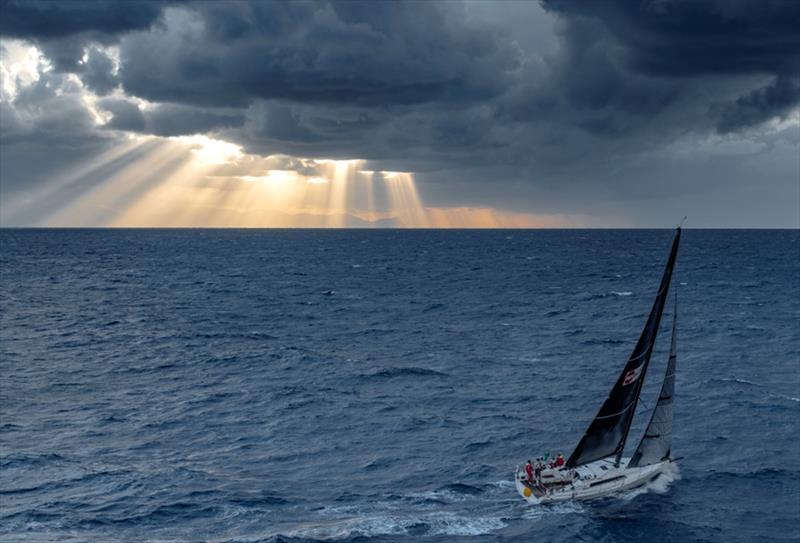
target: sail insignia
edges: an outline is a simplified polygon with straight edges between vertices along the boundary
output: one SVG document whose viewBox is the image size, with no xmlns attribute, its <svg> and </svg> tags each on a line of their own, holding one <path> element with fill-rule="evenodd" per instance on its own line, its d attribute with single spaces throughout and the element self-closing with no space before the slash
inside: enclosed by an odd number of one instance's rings
<svg viewBox="0 0 800 543">
<path fill-rule="evenodd" d="M 681 233 L 681 227 L 677 227 L 667 262 L 651 312 L 634 349 L 627 363 L 623 369 L 609 395 L 566 463 L 567 467 L 572 468 L 615 455 L 617 466 L 622 455 L 650 359 L 660 324 L 676 259 Z"/>
</svg>

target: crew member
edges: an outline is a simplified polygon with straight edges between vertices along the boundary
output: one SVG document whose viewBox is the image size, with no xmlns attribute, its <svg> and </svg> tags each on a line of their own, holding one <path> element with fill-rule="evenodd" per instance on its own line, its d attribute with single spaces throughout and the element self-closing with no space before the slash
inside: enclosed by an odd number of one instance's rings
<svg viewBox="0 0 800 543">
<path fill-rule="evenodd" d="M 533 480 L 533 467 L 530 458 L 525 466 L 525 471 L 527 476 L 527 480 L 530 482 L 534 481 Z"/>
<path fill-rule="evenodd" d="M 558 453 L 555 461 L 554 465 L 556 468 L 560 468 L 564 466 L 565 462 L 563 457 L 561 453 Z"/>
</svg>

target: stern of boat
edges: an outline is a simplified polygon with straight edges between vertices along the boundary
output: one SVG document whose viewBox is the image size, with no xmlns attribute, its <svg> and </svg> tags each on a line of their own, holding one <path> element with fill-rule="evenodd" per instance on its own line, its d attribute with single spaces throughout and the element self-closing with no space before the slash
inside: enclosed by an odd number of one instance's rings
<svg viewBox="0 0 800 543">
<path fill-rule="evenodd" d="M 517 491 L 525 501 L 531 504 L 538 504 L 542 503 L 541 499 L 546 494 L 527 481 L 527 476 L 523 469 L 517 468 L 514 475 L 515 484 Z"/>
</svg>

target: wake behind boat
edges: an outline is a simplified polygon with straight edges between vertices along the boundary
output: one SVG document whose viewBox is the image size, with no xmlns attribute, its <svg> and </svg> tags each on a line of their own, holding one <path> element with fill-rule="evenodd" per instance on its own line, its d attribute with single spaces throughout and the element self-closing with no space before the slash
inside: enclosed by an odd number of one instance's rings
<svg viewBox="0 0 800 543">
<path fill-rule="evenodd" d="M 673 313 L 672 332 L 669 360 L 659 396 L 644 434 L 632 457 L 622 457 L 660 324 L 667 298 L 680 240 L 681 230 L 680 225 L 676 230 L 667 262 L 653 307 L 635 348 L 603 405 L 566 462 L 561 458 L 547 466 L 538 458 L 536 467 L 529 462 L 515 473 L 515 483 L 518 491 L 527 502 L 538 504 L 568 500 L 587 500 L 606 496 L 641 486 L 661 475 L 674 460 L 670 457 L 676 352 L 677 296 Z"/>
</svg>

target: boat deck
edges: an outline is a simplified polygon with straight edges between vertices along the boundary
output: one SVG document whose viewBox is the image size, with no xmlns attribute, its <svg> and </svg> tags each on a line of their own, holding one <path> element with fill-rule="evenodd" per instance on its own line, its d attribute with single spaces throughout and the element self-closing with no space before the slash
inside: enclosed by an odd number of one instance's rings
<svg viewBox="0 0 800 543">
<path fill-rule="evenodd" d="M 538 481 L 527 481 L 524 471 L 518 471 L 516 477 L 517 488 L 520 493 L 527 501 L 535 503 L 545 503 L 573 499 L 592 499 L 606 496 L 645 484 L 659 475 L 670 460 L 643 467 L 626 468 L 630 459 L 625 458 L 617 468 L 612 460 L 602 460 L 575 469 L 575 478 L 568 482 L 545 485 Z"/>
</svg>

